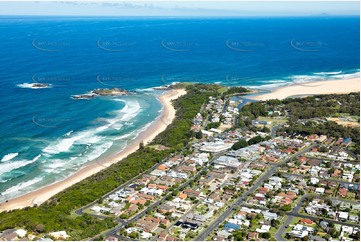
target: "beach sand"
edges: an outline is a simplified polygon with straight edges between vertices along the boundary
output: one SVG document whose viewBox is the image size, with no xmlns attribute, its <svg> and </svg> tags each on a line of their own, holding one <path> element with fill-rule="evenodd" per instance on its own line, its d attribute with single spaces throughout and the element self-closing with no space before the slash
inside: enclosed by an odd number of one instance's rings
<svg viewBox="0 0 361 242">
<path fill-rule="evenodd" d="M 334 80 L 324 81 L 320 81 L 305 83 L 295 84 L 288 86 L 278 88 L 273 90 L 270 93 L 253 96 L 247 97 L 247 98 L 255 100 L 281 99 L 284 99 L 288 97 L 299 96 L 315 95 L 320 94 L 344 94 L 352 92 L 360 92 L 360 78 L 351 78 L 353 79 Z"/>
<path fill-rule="evenodd" d="M 161 114 L 145 131 L 141 132 L 133 142 L 120 152 L 112 157 L 94 162 L 92 162 L 82 168 L 76 173 L 65 179 L 16 198 L 8 200 L 8 202 L 3 202 L 0 206 L 0 211 L 4 211 L 32 206 L 36 204 L 38 205 L 44 202 L 56 194 L 76 183 L 121 160 L 137 150 L 141 141 L 145 144 L 149 143 L 152 140 L 160 133 L 165 130 L 168 125 L 174 120 L 176 111 L 172 105 L 171 101 L 187 93 L 184 89 L 173 89 L 175 90 L 170 90 L 158 97 L 163 106 L 163 109 Z"/>
</svg>

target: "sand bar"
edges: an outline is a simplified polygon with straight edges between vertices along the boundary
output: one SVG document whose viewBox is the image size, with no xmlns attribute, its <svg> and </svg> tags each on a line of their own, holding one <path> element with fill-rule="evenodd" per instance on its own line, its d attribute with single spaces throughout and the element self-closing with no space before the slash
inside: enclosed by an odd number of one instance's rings
<svg viewBox="0 0 361 242">
<path fill-rule="evenodd" d="M 145 130 L 139 134 L 135 140 L 119 153 L 113 156 L 96 162 L 92 162 L 82 168 L 76 173 L 65 179 L 21 196 L 9 200 L 0 204 L 0 211 L 4 211 L 32 206 L 35 204 L 39 205 L 58 193 L 76 183 L 121 160 L 137 150 L 139 147 L 140 142 L 148 143 L 156 137 L 160 133 L 165 130 L 168 125 L 174 120 L 176 111 L 172 105 L 171 101 L 187 93 L 184 89 L 174 89 L 168 91 L 158 97 L 163 107 L 161 115 Z"/>
<path fill-rule="evenodd" d="M 302 96 L 322 94 L 344 94 L 352 92 L 360 92 L 360 78 L 353 78 L 351 79 L 335 80 L 319 81 L 304 83 L 293 84 L 288 86 L 277 88 L 273 90 L 269 93 L 253 96 L 252 96 L 246 98 L 257 100 L 280 99 L 284 99 L 288 97 L 297 96 Z"/>
</svg>

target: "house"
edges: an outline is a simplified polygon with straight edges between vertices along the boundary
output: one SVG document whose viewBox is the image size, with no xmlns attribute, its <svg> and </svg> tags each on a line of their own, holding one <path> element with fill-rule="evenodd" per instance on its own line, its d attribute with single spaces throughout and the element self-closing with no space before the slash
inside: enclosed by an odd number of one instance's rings
<svg viewBox="0 0 361 242">
<path fill-rule="evenodd" d="M 182 192 L 191 197 L 193 197 L 191 196 L 197 197 L 202 193 L 199 191 L 197 191 L 189 189 L 186 189 Z"/>
<path fill-rule="evenodd" d="M 4 231 L 0 234 L 0 240 L 9 241 L 17 240 L 18 238 L 18 234 L 17 234 L 15 229 L 8 229 Z"/>
<path fill-rule="evenodd" d="M 196 171 L 196 167 L 194 166 L 188 166 L 185 165 L 181 166 L 177 169 L 180 171 L 188 173 L 192 173 Z"/>
<path fill-rule="evenodd" d="M 157 229 L 160 222 L 160 219 L 148 216 L 143 219 L 137 221 L 136 226 L 141 228 L 146 232 L 153 232 Z"/>
<path fill-rule="evenodd" d="M 223 241 L 227 238 L 222 236 L 216 235 L 214 236 L 213 237 L 213 241 Z"/>
<path fill-rule="evenodd" d="M 325 190 L 326 189 L 322 188 L 318 187 L 320 188 L 316 188 L 315 193 L 318 194 L 324 194 Z"/>
<path fill-rule="evenodd" d="M 260 233 L 264 233 L 269 232 L 269 231 L 271 227 L 270 225 L 262 225 L 260 229 L 256 229 L 256 232 Z"/>
<path fill-rule="evenodd" d="M 162 177 L 166 175 L 166 172 L 161 170 L 155 169 L 157 170 L 154 170 L 150 173 L 151 175 L 156 176 Z"/>
<path fill-rule="evenodd" d="M 359 216 L 355 215 L 349 215 L 349 220 L 352 222 L 357 223 L 359 220 Z"/>
<path fill-rule="evenodd" d="M 49 233 L 49 235 L 57 240 L 65 240 L 69 238 L 71 236 L 67 235 L 66 231 L 56 231 L 58 232 L 53 232 Z"/>
<path fill-rule="evenodd" d="M 107 241 L 118 241 L 118 238 L 117 238 L 113 236 L 109 236 L 104 240 Z"/>
<path fill-rule="evenodd" d="M 174 210 L 175 209 L 171 206 L 167 204 L 162 204 L 158 207 L 158 211 L 162 214 L 164 214 L 168 212 L 173 212 Z"/>
<path fill-rule="evenodd" d="M 349 216 L 348 212 L 339 212 L 338 214 L 338 218 L 340 221 L 344 221 L 348 220 L 348 216 Z"/>
<path fill-rule="evenodd" d="M 265 219 L 269 221 L 274 220 L 272 219 L 277 219 L 278 217 L 279 216 L 275 213 L 274 213 L 267 211 L 262 211 L 262 214 Z"/>
<path fill-rule="evenodd" d="M 166 166 L 162 164 L 163 165 L 159 165 L 157 169 L 165 172 L 170 169 Z"/>
<path fill-rule="evenodd" d="M 338 195 L 341 197 L 346 197 L 348 192 L 348 190 L 344 188 L 339 188 Z"/>
<path fill-rule="evenodd" d="M 269 188 L 263 187 L 262 186 L 259 190 L 259 193 L 262 194 L 267 194 L 269 190 Z"/>
<path fill-rule="evenodd" d="M 294 226 L 292 231 L 288 234 L 290 235 L 297 238 L 303 238 L 307 236 L 315 230 L 311 227 L 309 227 L 299 224 L 298 224 Z"/>
<path fill-rule="evenodd" d="M 187 198 L 187 194 L 186 194 L 182 192 L 178 195 L 179 198 L 183 200 Z"/>
<path fill-rule="evenodd" d="M 257 232 L 249 232 L 247 235 L 247 239 L 252 240 L 250 239 L 257 240 L 258 240 L 259 236 L 259 233 Z"/>
<path fill-rule="evenodd" d="M 313 221 L 309 219 L 301 219 L 298 221 L 302 224 L 306 225 L 310 225 L 314 224 L 314 221 Z"/>
</svg>

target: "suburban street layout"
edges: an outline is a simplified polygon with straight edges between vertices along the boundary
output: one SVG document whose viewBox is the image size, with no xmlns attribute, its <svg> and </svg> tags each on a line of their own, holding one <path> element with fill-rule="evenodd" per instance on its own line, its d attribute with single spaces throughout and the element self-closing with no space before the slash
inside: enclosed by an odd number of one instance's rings
<svg viewBox="0 0 361 242">
<path fill-rule="evenodd" d="M 360 7 L 359 1 L 276 1 L 260 2 L 236 0 L 225 3 L 219 0 L 115 1 L 0 1 L 0 76 L 1 95 L 0 136 L 0 241 L 360 241 Z"/>
<path fill-rule="evenodd" d="M 259 240 L 313 240 L 355 238 L 359 235 L 358 225 L 359 221 L 359 168 L 358 157 L 347 147 L 352 147 L 349 139 L 345 139 L 313 134 L 305 136 L 277 132 L 286 124 L 287 116 L 278 115 L 265 118 L 261 116 L 251 122 L 250 126 L 235 128 L 235 120 L 242 120 L 242 111 L 234 108 L 237 103 L 227 98 L 225 100 L 210 97 L 208 103 L 204 103 L 200 111 L 207 112 L 207 119 L 199 112 L 194 118 L 192 129 L 199 133 L 183 151 L 160 162 L 125 184 L 107 194 L 103 198 L 75 211 L 76 214 L 86 214 L 99 218 L 114 218 L 119 225 L 98 235 L 92 239 L 145 240 Z M 215 128 L 211 125 L 217 115 L 230 117 Z"/>
</svg>

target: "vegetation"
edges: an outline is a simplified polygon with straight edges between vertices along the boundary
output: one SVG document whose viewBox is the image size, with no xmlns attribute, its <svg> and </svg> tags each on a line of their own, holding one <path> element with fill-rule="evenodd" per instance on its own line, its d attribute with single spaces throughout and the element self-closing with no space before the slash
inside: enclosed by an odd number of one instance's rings
<svg viewBox="0 0 361 242">
<path fill-rule="evenodd" d="M 220 86 L 218 85 L 196 84 L 187 86 L 187 95 L 183 96 L 176 100 L 173 104 L 177 111 L 177 116 L 173 122 L 167 127 L 167 132 L 163 132 L 154 139 L 153 143 L 161 144 L 172 147 L 174 149 L 179 150 L 183 148 L 188 142 L 189 138 L 196 136 L 190 129 L 194 116 L 198 113 L 202 106 L 209 96 L 217 96 L 217 90 Z"/>
<path fill-rule="evenodd" d="M 248 146 L 248 142 L 246 140 L 242 139 L 239 140 L 239 141 L 235 143 L 232 147 L 233 150 L 237 150 L 241 148 L 247 147 Z"/>
<path fill-rule="evenodd" d="M 174 101 L 174 105 L 177 110 L 175 121 L 162 133 L 156 137 L 153 144 L 162 144 L 171 148 L 168 150 L 159 151 L 148 147 L 143 147 L 123 160 L 84 180 L 72 186 L 51 198 L 43 204 L 37 207 L 29 207 L 19 210 L 15 210 L 8 212 L 2 212 L 0 215 L 0 231 L 3 230 L 16 227 L 25 227 L 26 229 L 35 233 L 65 230 L 70 235 L 72 240 L 78 240 L 86 238 L 90 238 L 105 230 L 115 226 L 115 222 L 111 218 L 102 220 L 92 217 L 86 214 L 74 217 L 72 214 L 74 210 L 92 202 L 144 171 L 163 160 L 173 152 L 181 150 L 191 136 L 190 128 L 192 124 L 192 119 L 200 109 L 204 102 L 212 95 L 216 96 L 216 90 L 220 87 L 217 85 L 209 85 L 198 84 L 187 86 L 187 94 Z"/>
<path fill-rule="evenodd" d="M 290 123 L 289 127 L 280 130 L 291 134 L 298 133 L 296 134 L 307 135 L 314 134 L 321 135 L 325 135 L 334 137 L 338 138 L 339 137 L 344 137 L 342 138 L 350 137 L 355 144 L 353 151 L 359 153 L 360 135 L 360 130 L 357 128 L 345 127 L 336 123 L 332 121 L 329 121 L 320 123 L 310 122 L 305 123 L 307 124 L 297 123 Z"/>
<path fill-rule="evenodd" d="M 250 92 L 251 91 L 243 87 L 231 87 L 227 89 L 228 90 L 222 93 L 222 98 L 224 98 L 226 96 L 238 94 L 242 94 Z"/>
<path fill-rule="evenodd" d="M 349 113 L 350 115 L 354 115 L 359 116 L 360 110 L 360 93 L 352 93 L 339 95 L 334 94 L 328 95 L 319 95 L 302 98 L 288 99 L 283 100 L 282 103 L 283 105 L 282 110 L 288 110 L 289 115 L 292 120 L 315 118 L 332 116 L 336 113 Z"/>
</svg>

